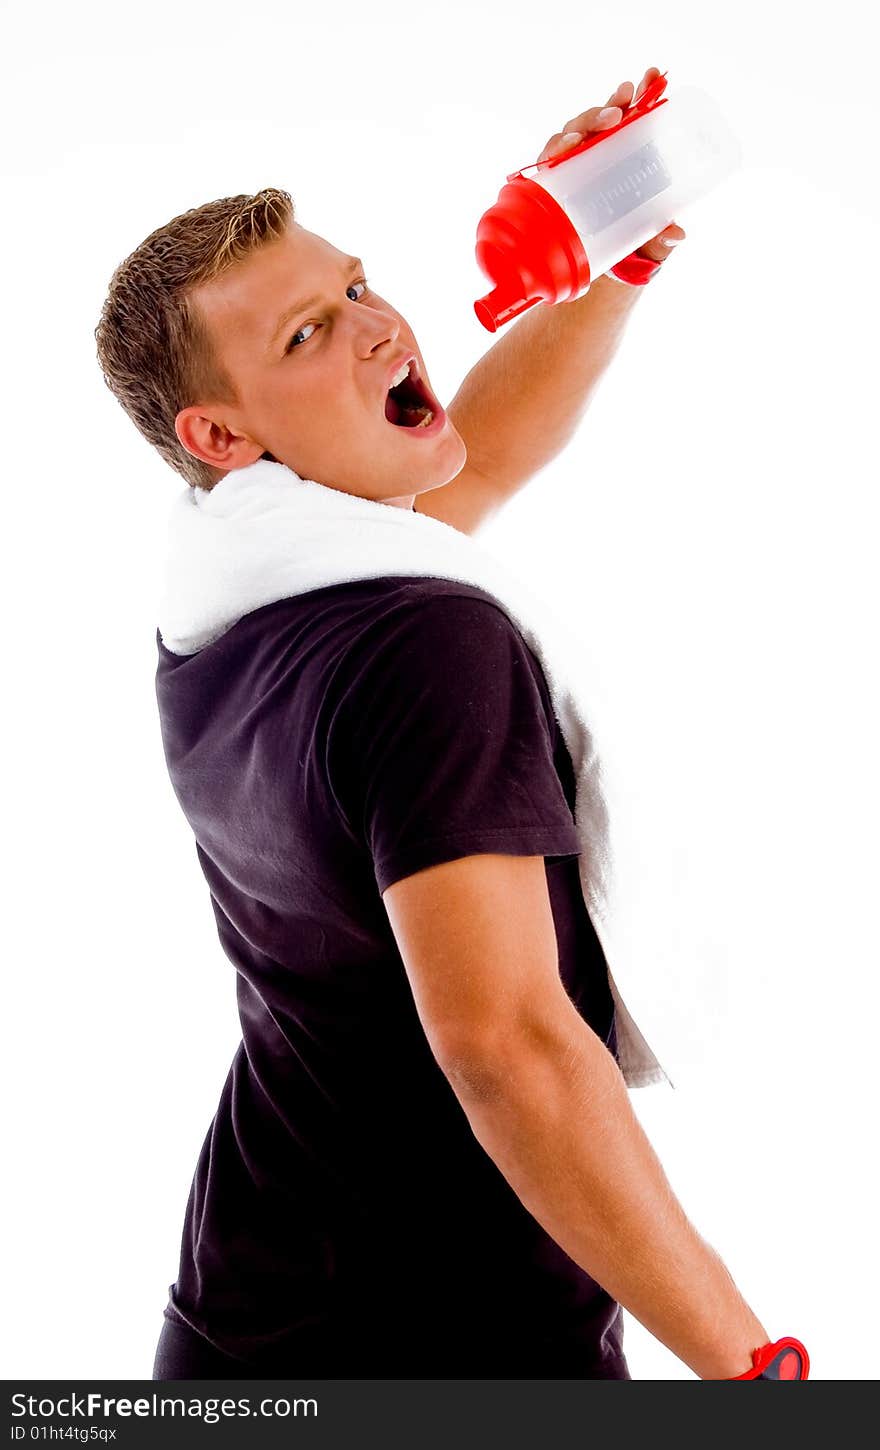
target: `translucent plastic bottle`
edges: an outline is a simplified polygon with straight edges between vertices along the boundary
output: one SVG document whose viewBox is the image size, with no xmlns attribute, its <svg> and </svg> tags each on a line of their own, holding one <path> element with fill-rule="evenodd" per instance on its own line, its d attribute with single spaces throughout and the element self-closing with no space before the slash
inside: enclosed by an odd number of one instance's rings
<svg viewBox="0 0 880 1450">
<path fill-rule="evenodd" d="M 484 214 L 477 229 L 477 263 L 495 286 L 473 305 L 479 321 L 492 332 L 537 302 L 555 303 L 586 293 L 592 278 L 604 274 L 671 223 L 741 164 L 741 147 L 711 97 L 699 88 L 686 86 L 663 98 L 665 73 L 654 80 L 616 126 L 591 134 L 569 150 L 511 174 L 496 203 Z"/>
</svg>

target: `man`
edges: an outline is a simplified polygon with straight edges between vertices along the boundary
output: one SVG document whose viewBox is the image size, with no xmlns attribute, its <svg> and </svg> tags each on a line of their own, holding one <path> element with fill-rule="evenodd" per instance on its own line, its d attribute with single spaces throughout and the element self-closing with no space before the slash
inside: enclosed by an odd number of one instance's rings
<svg viewBox="0 0 880 1450">
<path fill-rule="evenodd" d="M 236 967 L 243 1036 L 198 1163 L 154 1378 L 279 1374 L 562 1375 L 626 1379 L 621 1304 L 704 1379 L 742 1376 L 769 1337 L 714 1252 L 689 1223 L 632 1111 L 618 1065 L 604 961 L 577 885 L 571 768 L 540 669 L 509 620 L 478 592 L 435 580 L 377 579 L 331 587 L 252 612 L 210 650 L 174 658 L 159 639 L 158 699 L 171 780 L 195 833 L 224 949 Z M 444 412 L 406 319 L 371 289 L 361 261 L 295 223 L 286 192 L 212 202 L 159 229 L 116 272 L 97 336 L 104 376 L 143 433 L 190 485 L 207 491 L 262 457 L 282 462 L 302 477 L 474 531 L 568 442 L 640 291 L 603 276 L 577 301 L 528 312 L 478 362 Z M 411 360 L 417 369 L 428 428 L 394 426 L 388 392 Z M 610 97 L 610 115 L 592 107 L 563 131 L 614 125 L 634 95 L 628 81 Z M 674 224 L 640 251 L 658 263 L 683 232 Z M 570 142 L 557 132 L 541 156 Z M 551 362 L 565 357 L 565 389 Z"/>
</svg>

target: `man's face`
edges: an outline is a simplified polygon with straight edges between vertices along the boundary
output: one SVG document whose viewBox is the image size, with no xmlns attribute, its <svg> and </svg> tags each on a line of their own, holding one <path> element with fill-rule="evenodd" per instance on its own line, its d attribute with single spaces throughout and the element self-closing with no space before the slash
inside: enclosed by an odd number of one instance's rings
<svg viewBox="0 0 880 1450">
<path fill-rule="evenodd" d="M 304 477 L 344 491 L 409 508 L 416 494 L 444 484 L 460 473 L 468 455 L 462 438 L 442 411 L 440 430 L 409 427 L 387 421 L 385 410 L 390 381 L 400 362 L 414 354 L 422 383 L 434 394 L 412 332 L 402 315 L 364 284 L 365 270 L 350 267 L 348 254 L 293 222 L 287 233 L 193 294 L 220 361 L 235 383 L 240 402 L 237 407 L 206 403 L 183 410 L 176 421 L 181 442 L 199 457 L 226 472 L 248 465 L 265 451 Z"/>
</svg>

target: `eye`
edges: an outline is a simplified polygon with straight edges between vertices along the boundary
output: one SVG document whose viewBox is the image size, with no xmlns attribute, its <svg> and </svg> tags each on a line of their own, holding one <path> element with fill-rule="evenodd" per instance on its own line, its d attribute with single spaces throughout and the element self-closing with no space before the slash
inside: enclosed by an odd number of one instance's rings
<svg viewBox="0 0 880 1450">
<path fill-rule="evenodd" d="M 303 345 L 301 343 L 297 344 L 296 339 L 302 337 L 306 328 L 315 326 L 315 324 L 308 323 L 302 328 L 297 330 L 291 339 L 286 350 L 288 353 Z M 346 291 L 348 293 L 361 286 L 365 291 L 369 289 L 366 279 L 362 278 L 350 284 Z M 359 297 L 351 300 L 362 300 Z"/>
</svg>

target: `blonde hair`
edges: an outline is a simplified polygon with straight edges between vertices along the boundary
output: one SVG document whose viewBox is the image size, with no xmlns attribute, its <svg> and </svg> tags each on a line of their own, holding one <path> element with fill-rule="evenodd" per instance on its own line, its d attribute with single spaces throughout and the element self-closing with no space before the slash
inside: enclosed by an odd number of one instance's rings
<svg viewBox="0 0 880 1450">
<path fill-rule="evenodd" d="M 224 473 L 191 455 L 178 440 L 174 425 L 179 410 L 198 403 L 238 403 L 234 383 L 216 358 L 200 314 L 189 296 L 195 287 L 212 279 L 284 233 L 294 218 L 294 207 L 288 192 L 268 187 L 251 196 L 244 194 L 213 201 L 185 212 L 151 233 L 114 271 L 95 336 L 98 358 L 106 383 L 143 436 L 190 485 L 210 490 Z"/>
</svg>

